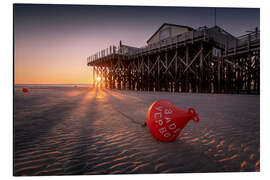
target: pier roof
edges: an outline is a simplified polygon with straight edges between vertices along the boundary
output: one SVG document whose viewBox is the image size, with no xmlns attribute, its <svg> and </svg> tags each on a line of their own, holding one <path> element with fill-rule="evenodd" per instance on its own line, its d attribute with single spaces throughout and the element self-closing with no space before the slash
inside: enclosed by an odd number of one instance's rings
<svg viewBox="0 0 270 180">
<path fill-rule="evenodd" d="M 163 23 L 165 24 L 162 24 L 159 28 L 147 41 L 147 43 L 162 29 L 165 25 L 177 27 L 186 28 L 190 31 L 194 30 L 192 27 L 181 25 L 167 23 Z"/>
</svg>

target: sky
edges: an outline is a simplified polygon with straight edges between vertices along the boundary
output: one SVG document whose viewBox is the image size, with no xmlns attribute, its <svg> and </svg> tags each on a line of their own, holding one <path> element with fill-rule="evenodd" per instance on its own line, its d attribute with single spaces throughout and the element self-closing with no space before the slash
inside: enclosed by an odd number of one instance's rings
<svg viewBox="0 0 270 180">
<path fill-rule="evenodd" d="M 92 81 L 92 69 L 86 65 L 87 57 L 111 45 L 118 45 L 120 40 L 124 44 L 139 47 L 145 46 L 146 42 L 159 27 L 164 23 L 169 23 L 189 26 L 193 28 L 197 28 L 201 26 L 206 26 L 210 27 L 214 26 L 214 8 L 190 7 L 161 7 L 139 6 L 105 6 L 83 5 L 54 5 L 14 4 L 14 84 L 90 84 Z M 216 8 L 216 21 L 217 25 L 235 36 L 239 36 L 245 34 L 256 27 L 260 27 L 260 10 L 257 8 Z"/>
</svg>

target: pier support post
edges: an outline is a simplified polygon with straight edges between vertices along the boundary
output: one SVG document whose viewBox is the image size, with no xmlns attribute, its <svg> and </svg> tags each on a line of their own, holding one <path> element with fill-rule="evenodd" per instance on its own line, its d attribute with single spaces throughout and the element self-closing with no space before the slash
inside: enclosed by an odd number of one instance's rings
<svg viewBox="0 0 270 180">
<path fill-rule="evenodd" d="M 185 83 L 183 84 L 184 86 L 183 90 L 185 91 L 183 92 L 189 92 L 189 80 L 188 73 L 189 75 L 189 70 L 187 70 L 185 74 Z M 185 57 L 187 58 L 185 58 L 186 62 L 185 62 L 187 66 L 189 63 L 189 48 L 187 45 L 186 48 L 185 51 L 186 49 L 185 55 L 186 53 Z"/>
<path fill-rule="evenodd" d="M 131 71 L 129 67 L 128 70 L 128 90 L 129 90 L 133 89 L 131 87 Z"/>
<path fill-rule="evenodd" d="M 200 62 L 199 66 L 200 68 L 200 72 L 199 85 L 198 90 L 200 93 L 204 92 L 203 84 L 205 83 L 203 83 L 204 79 L 203 66 L 204 51 L 203 50 L 203 43 L 201 43 L 200 47 L 201 51 L 200 56 Z"/>
<path fill-rule="evenodd" d="M 169 82 L 168 81 L 168 71 L 164 73 L 165 79 L 164 83 L 165 91 L 168 91 Z M 168 68 L 168 54 L 166 51 L 165 56 L 165 68 Z"/>
<path fill-rule="evenodd" d="M 179 76 L 178 72 L 179 74 L 178 69 L 178 50 L 176 47 L 176 51 L 175 54 L 176 52 L 175 57 L 176 55 L 174 67 L 175 68 L 175 72 L 174 76 L 175 76 L 174 86 L 174 90 L 175 92 L 179 92 Z"/>
<path fill-rule="evenodd" d="M 160 76 L 160 59 L 158 55 L 157 62 L 157 78 L 156 76 L 157 82 L 157 91 L 160 91 L 161 89 Z"/>
<path fill-rule="evenodd" d="M 221 89 L 221 57 L 218 58 L 217 67 L 217 82 L 218 80 L 217 84 L 218 82 L 217 89 L 217 93 L 220 93 Z"/>
<path fill-rule="evenodd" d="M 96 70 L 96 67 L 94 65 L 93 67 L 93 86 L 96 87 L 96 79 L 95 75 L 96 71 L 95 73 Z"/>
<path fill-rule="evenodd" d="M 251 57 L 251 53 L 249 53 L 247 59 L 247 65 L 248 67 L 246 69 L 247 73 L 246 71 L 247 77 L 247 94 L 250 94 L 251 90 L 251 80 L 252 82 L 251 78 L 252 72 L 251 67 L 252 69 L 251 65 L 251 61 L 252 61 Z"/>
</svg>

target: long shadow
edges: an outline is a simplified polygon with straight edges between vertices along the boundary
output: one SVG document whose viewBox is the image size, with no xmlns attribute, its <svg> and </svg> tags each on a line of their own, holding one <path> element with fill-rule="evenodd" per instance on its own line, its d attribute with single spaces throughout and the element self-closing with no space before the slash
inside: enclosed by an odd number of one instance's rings
<svg viewBox="0 0 270 180">
<path fill-rule="evenodd" d="M 96 101 L 97 90 L 92 98 L 88 100 L 92 103 L 86 102 L 88 101 L 87 96 L 90 91 L 88 91 L 80 95 L 79 98 L 76 98 L 76 103 L 73 104 L 72 107 L 65 107 L 64 104 L 67 103 L 71 103 L 70 101 L 66 101 L 58 104 L 51 109 L 47 111 L 43 111 L 39 116 L 34 116 L 30 118 L 34 119 L 37 118 L 41 118 L 38 123 L 31 126 L 27 130 L 28 135 L 26 139 L 17 139 L 17 143 L 25 143 L 31 142 L 34 147 L 40 144 L 45 145 L 50 148 L 50 152 L 57 151 L 63 152 L 64 157 L 68 159 L 63 162 L 61 171 L 53 172 L 55 171 L 47 171 L 46 167 L 51 162 L 55 162 L 57 161 L 56 157 L 59 155 L 48 155 L 46 158 L 46 162 L 41 164 L 44 166 L 38 170 L 27 170 L 16 173 L 16 167 L 15 170 L 15 176 L 24 175 L 51 175 L 82 174 L 87 163 L 88 159 L 85 155 L 88 151 L 88 146 L 87 142 L 89 136 L 91 136 L 92 129 L 88 129 L 88 127 L 91 127 L 91 123 L 97 119 Z M 48 139 L 49 133 L 51 128 L 56 126 L 66 120 L 67 118 L 73 121 L 78 121 L 80 128 L 74 127 L 70 128 L 75 130 L 68 135 L 68 139 L 72 139 L 72 149 L 65 149 L 62 143 L 55 146 L 51 146 L 51 144 L 44 144 Z M 86 113 L 81 116 L 77 117 L 72 113 L 78 113 L 78 111 L 82 105 L 88 106 L 82 108 L 91 108 L 91 113 Z M 17 144 L 16 149 L 19 150 L 28 149 L 30 146 L 20 146 Z M 48 118 L 47 114 L 53 113 L 57 113 L 58 112 L 60 113 L 52 118 Z M 45 119 L 49 120 L 49 126 L 42 127 L 42 123 L 44 123 Z M 23 134 L 18 134 L 24 132 L 22 127 L 17 135 L 18 136 Z M 25 166 L 26 169 L 32 166 L 30 164 Z M 65 114 L 61 113 L 62 109 Z M 34 128 L 40 128 L 37 130 Z M 31 135 L 31 130 L 33 132 Z"/>
<path fill-rule="evenodd" d="M 76 107 L 85 96 L 87 92 L 81 93 L 74 103 L 70 101 L 71 100 L 66 100 L 51 107 L 48 110 L 42 111 L 37 114 L 33 115 L 29 115 L 21 119 L 19 117 L 15 117 L 15 125 L 14 129 L 15 135 L 14 133 L 15 139 L 15 144 L 14 150 L 16 155 L 17 150 L 18 151 L 19 151 L 30 148 L 35 146 L 41 142 L 42 138 L 46 137 L 50 131 L 50 129 L 60 123 L 67 118 L 70 114 L 74 107 Z M 27 122 L 16 126 L 16 121 L 25 121 Z M 15 161 L 16 160 L 16 156 L 15 157 Z M 73 103 L 72 105 L 69 104 Z"/>
<path fill-rule="evenodd" d="M 94 143 L 92 142 L 95 140 L 91 140 L 91 136 L 93 135 L 94 128 L 93 130 L 91 124 L 96 121 L 99 117 L 97 109 L 98 103 L 96 99 L 98 93 L 98 89 L 95 89 L 95 95 L 90 99 L 90 103 L 86 106 L 90 108 L 89 109 L 81 118 L 81 122 L 82 122 L 79 134 L 77 136 L 81 138 L 77 138 L 76 145 L 74 145 L 78 147 L 76 150 L 69 159 L 70 161 L 65 168 L 65 170 L 64 174 L 75 175 L 81 175 L 89 171 L 89 167 L 87 167 L 88 162 L 94 157 L 96 156 L 94 152 L 92 155 L 89 151 L 89 146 Z"/>
</svg>

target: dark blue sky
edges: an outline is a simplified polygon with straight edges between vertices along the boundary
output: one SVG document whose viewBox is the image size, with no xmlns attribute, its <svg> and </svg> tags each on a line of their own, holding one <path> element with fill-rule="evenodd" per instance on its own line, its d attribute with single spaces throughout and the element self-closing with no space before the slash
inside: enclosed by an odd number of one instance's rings
<svg viewBox="0 0 270 180">
<path fill-rule="evenodd" d="M 190 26 L 194 28 L 201 26 L 214 26 L 214 8 L 188 7 L 161 7 L 139 6 L 101 6 L 79 5 L 30 5 L 24 4 L 15 6 L 15 24 L 19 29 L 17 30 L 33 30 L 33 28 L 37 28 L 36 30 L 46 31 L 47 30 L 55 31 L 65 29 L 74 29 L 87 28 L 91 27 L 92 30 L 98 30 L 102 28 L 118 29 L 116 27 L 137 29 L 141 31 L 142 28 L 145 33 L 149 35 L 165 22 Z M 243 34 L 247 30 L 249 30 L 259 25 L 259 8 L 216 8 L 217 24 L 228 31 L 237 36 Z"/>
</svg>

